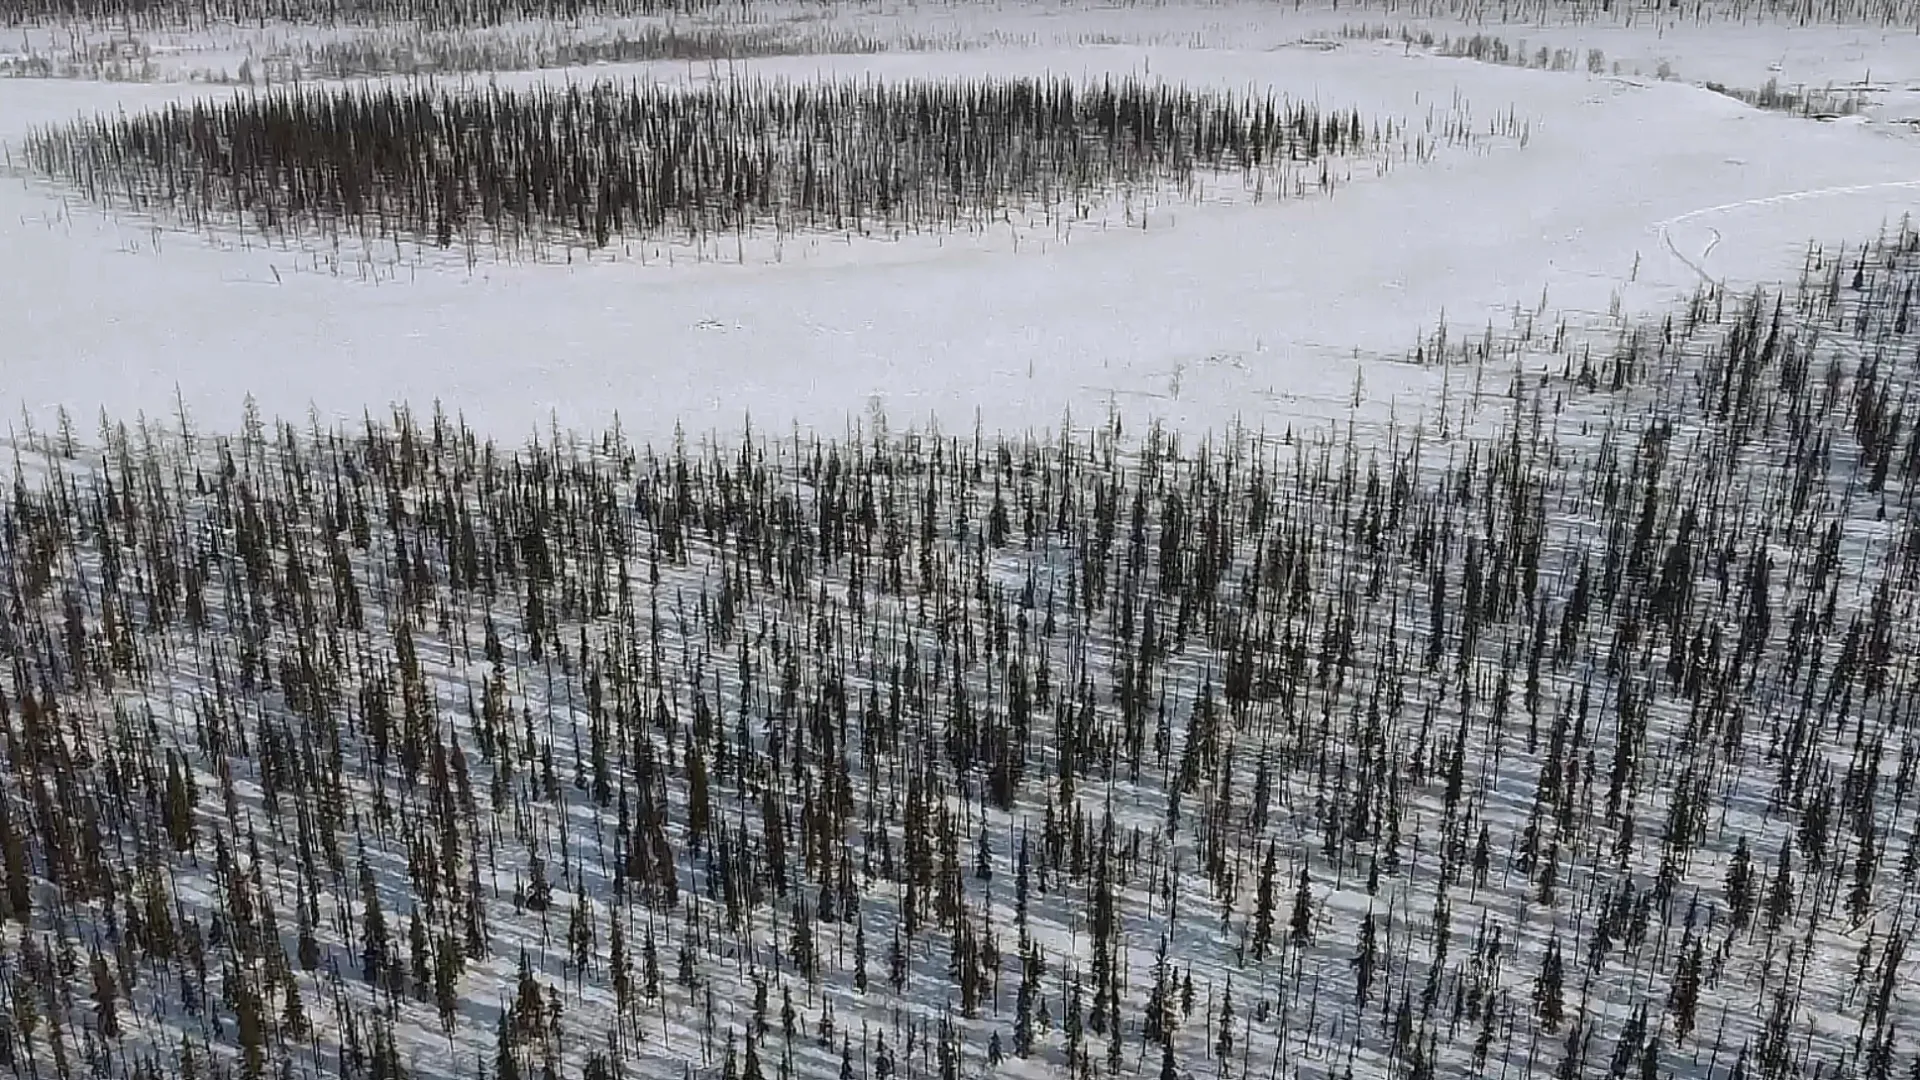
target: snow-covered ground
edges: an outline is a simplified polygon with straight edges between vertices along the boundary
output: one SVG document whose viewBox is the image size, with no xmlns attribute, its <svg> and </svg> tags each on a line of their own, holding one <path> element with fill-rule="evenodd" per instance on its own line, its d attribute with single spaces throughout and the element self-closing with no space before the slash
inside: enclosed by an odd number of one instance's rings
<svg viewBox="0 0 1920 1080">
<path fill-rule="evenodd" d="M 22 651 L 114 664 L 120 683 L 70 694 L 57 657 L 32 679 L 58 693 L 80 750 L 155 763 L 162 743 L 189 754 L 203 825 L 240 855 L 240 821 L 256 822 L 272 860 L 246 857 L 283 930 L 306 894 L 328 962 L 353 970 L 355 849 L 327 874 L 282 864 L 287 814 L 268 807 L 269 728 L 312 730 L 287 698 L 319 668 L 364 680 L 384 702 L 404 676 L 406 705 L 432 711 L 452 745 L 517 744 L 513 715 L 525 717 L 520 773 L 473 758 L 487 830 L 426 838 L 410 827 L 428 815 L 356 713 L 344 740 L 347 808 L 400 803 L 396 832 L 378 809 L 365 892 L 383 896 L 395 939 L 417 907 L 402 860 L 425 838 L 473 859 L 472 894 L 489 898 L 487 956 L 455 988 L 458 1022 L 443 1037 L 426 1002 L 386 1002 L 412 1075 L 436 1079 L 478 1074 L 492 1046 L 496 1010 L 512 993 L 522 948 L 540 977 L 566 991 L 568 1031 L 630 1037 L 628 1076 L 718 1074 L 717 1030 L 745 1026 L 753 967 L 787 963 L 781 922 L 730 934 L 716 928 L 721 901 L 697 900 L 701 918 L 648 917 L 671 985 L 677 950 L 698 941 L 703 1003 L 691 987 L 671 986 L 640 1011 L 646 1042 L 619 1022 L 598 970 L 567 989 L 560 936 L 510 896 L 536 874 L 558 872 L 558 922 L 579 895 L 623 921 L 638 946 L 641 905 L 610 906 L 608 806 L 567 784 L 570 741 L 606 739 L 580 702 L 599 696 L 602 659 L 639 677 L 643 615 L 592 613 L 586 594 L 629 572 L 619 600 L 648 608 L 662 730 L 640 736 L 673 772 L 677 740 L 711 687 L 721 726 L 739 720 L 743 746 L 763 740 L 773 666 L 784 659 L 811 710 L 835 664 L 854 652 L 855 732 L 877 720 L 883 661 L 914 641 L 922 656 L 954 657 L 950 685 L 970 693 L 977 675 L 991 726 L 1008 658 L 988 656 L 986 669 L 945 635 L 973 609 L 1014 610 L 1009 599 L 1040 581 L 1047 596 L 1016 615 L 1021 648 L 1058 584 L 1064 597 L 1105 557 L 1080 565 L 1104 511 L 1126 514 L 1126 492 L 1139 492 L 1134 529 L 1142 553 L 1128 583 L 1154 595 L 1147 567 L 1202 566 L 1198 517 L 1225 509 L 1229 534 L 1261 477 L 1279 484 L 1266 524 L 1234 536 L 1224 608 L 1260 572 L 1271 590 L 1301 590 L 1283 614 L 1277 597 L 1244 626 L 1282 626 L 1282 647 L 1320 653 L 1318 682 L 1282 724 L 1273 826 L 1236 840 L 1229 917 L 1216 930 L 1198 840 L 1207 814 L 1263 802 L 1248 729 L 1244 752 L 1185 806 L 1184 833 L 1172 821 L 1166 768 L 1102 778 L 1103 791 L 1081 790 L 1082 809 L 1104 800 L 1121 829 L 1152 838 L 1121 886 L 1129 1007 L 1138 1011 L 1172 892 L 1186 917 L 1172 930 L 1175 963 L 1198 973 L 1201 1004 L 1180 1035 L 1184 1061 L 1207 1060 L 1216 989 L 1232 986 L 1247 1032 L 1238 1054 L 1272 1064 L 1270 1075 L 1339 1076 L 1342 1047 L 1368 1049 L 1346 1075 L 1417 1075 L 1404 1046 L 1385 1056 L 1391 993 L 1318 1009 L 1321 974 L 1332 984 L 1353 970 L 1361 918 L 1375 912 L 1356 848 L 1334 864 L 1316 863 L 1293 971 L 1238 959 L 1261 838 L 1283 854 L 1281 911 L 1317 844 L 1338 845 L 1342 805 L 1314 806 L 1333 771 L 1344 798 L 1350 748 L 1362 782 L 1406 799 L 1409 860 L 1380 899 L 1390 986 L 1411 1026 L 1409 991 L 1430 968 L 1436 994 L 1447 971 L 1441 927 L 1458 930 L 1449 982 L 1504 1018 L 1490 1073 L 1549 1068 L 1562 1051 L 1525 1016 L 1545 941 L 1565 937 L 1568 1001 L 1595 1047 L 1582 1056 L 1594 1068 L 1637 1001 L 1660 1006 L 1668 976 L 1584 921 L 1618 884 L 1622 906 L 1647 893 L 1667 829 L 1709 837 L 1693 853 L 1673 897 L 1714 906 L 1735 844 L 1750 836 L 1763 872 L 1787 834 L 1805 835 L 1813 812 L 1771 801 L 1796 766 L 1865 793 L 1845 815 L 1866 823 L 1862 894 L 1880 906 L 1839 922 L 1838 847 L 1809 903 L 1782 903 L 1781 928 L 1722 939 L 1707 978 L 1700 1029 L 1671 1043 L 1664 1063 L 1681 1076 L 1725 1076 L 1736 1047 L 1762 1044 L 1772 1007 L 1820 1061 L 1859 1060 L 1869 961 L 1880 947 L 1901 1038 L 1875 1033 L 1911 1064 L 1913 1001 L 1880 924 L 1910 925 L 1911 871 L 1896 885 L 1892 867 L 1920 847 L 1906 788 L 1920 755 L 1908 727 L 1914 681 L 1900 660 L 1913 641 L 1913 580 L 1887 568 L 1920 558 L 1920 535 L 1904 519 L 1914 487 L 1881 490 L 1878 516 L 1861 480 L 1866 438 L 1900 428 L 1905 391 L 1884 374 L 1867 345 L 1908 334 L 1877 263 L 1837 302 L 1852 262 L 1827 255 L 1813 279 L 1834 284 L 1789 296 L 1786 343 L 1758 353 L 1760 310 L 1747 327 L 1733 316 L 1743 285 L 1798 278 L 1810 243 L 1854 252 L 1920 203 L 1920 141 L 1902 95 L 1920 77 L 1920 39 L 1908 31 L 1621 19 L 1573 27 L 1450 21 L 1348 6 L 1306 11 L 1221 7 L 852 11 L 837 25 L 874 39 L 948 42 L 965 48 L 799 56 L 735 65 L 672 63 L 500 74 L 502 85 L 611 78 L 673 82 L 753 75 L 786 78 L 1129 74 L 1231 88 L 1251 86 L 1404 122 L 1416 133 L 1473 116 L 1473 138 L 1341 178 L 1333 189 L 1254 203 L 1158 203 L 1142 222 L 937 237 L 835 238 L 691 259 L 648 252 L 507 264 L 264 247 L 257 235 L 194 234 L 113 216 L 25 176 L 0 177 L 0 409 L 44 440 L 18 457 L 37 492 L 0 508 L 27 540 L 8 534 L 0 586 L 35 596 L 0 627 L 18 625 Z M 788 425 L 862 433 L 880 445 L 869 417 L 895 432 L 931 421 L 951 432 L 1063 429 L 1076 447 L 1016 442 L 1004 464 L 943 474 L 920 457 L 940 441 L 905 440 L 885 451 L 906 464 L 876 468 L 874 459 L 856 473 L 869 492 L 877 488 L 891 539 L 896 511 L 925 562 L 909 569 L 910 590 L 881 587 L 879 554 L 863 585 L 829 555 L 805 565 L 826 533 L 828 483 Z M 161 78 L 143 83 L 17 79 L 0 82 L 0 144 L 81 115 L 255 91 L 185 78 L 194 71 L 233 73 L 287 28 L 153 38 L 164 47 Z M 401 441 L 327 442 L 331 420 L 352 433 L 359 417 L 407 401 L 426 418 L 436 405 L 508 448 L 550 426 L 598 435 L 617 419 L 624 438 L 663 447 L 676 425 L 692 438 L 700 508 L 691 557 L 668 546 L 673 464 L 568 437 L 508 464 L 438 430 Z M 854 993 L 845 923 L 818 932 L 834 973 L 818 996 L 776 968 L 775 982 L 800 992 L 803 1023 L 833 1002 L 843 1038 L 919 1024 L 921 1068 L 937 1015 L 944 948 L 910 943 L 911 993 Z M 1581 821 L 1582 840 L 1563 851 L 1575 801 L 1571 780 L 1537 893 L 1516 856 L 1547 809 L 1528 804 L 1579 703 L 1578 733 L 1587 731 L 1588 692 L 1599 720 L 1582 762 L 1577 732 L 1566 759 L 1586 781 L 1581 814 L 1591 820 L 1596 768 L 1631 774 L 1627 823 Z M 1867 612 L 1895 633 L 1864 648 L 1895 669 L 1899 703 L 1859 703 L 1858 725 L 1804 723 L 1820 678 L 1799 672 L 1807 630 L 1825 598 L 1824 632 L 1815 632 L 1813 669 L 1842 650 L 1835 627 Z M 1112 610 L 1076 629 L 1071 599 L 1059 638 L 1051 628 L 1034 637 L 1063 694 L 1077 677 L 1110 725 L 1118 669 L 1131 670 L 1133 631 Z M 1722 638 L 1746 646 L 1752 614 L 1728 567 L 1764 598 L 1768 557 L 1777 550 L 1770 652 L 1744 688 L 1729 681 L 1711 710 L 1733 725 L 1696 740 L 1705 710 L 1667 683 L 1721 665 Z M 998 883 L 968 885 L 985 922 L 1006 922 L 1017 821 L 1039 820 L 1058 787 L 1030 776 L 1016 813 L 960 805 L 959 850 L 978 834 Z M 1451 746 L 1488 831 L 1488 881 L 1435 885 L 1435 852 L 1443 844 L 1440 747 Z M 63 464 L 47 436 L 64 410 L 82 434 L 95 416 L 168 422 L 183 405 L 202 436 L 193 457 L 143 448 L 146 431 L 123 437 L 115 461 L 82 454 Z M 332 1075 L 351 1022 L 382 1011 L 380 994 L 311 971 L 286 980 L 315 1003 L 312 1048 L 295 1056 L 302 1075 Z M 1147 667 L 1171 692 L 1169 748 L 1184 756 L 1195 696 L 1236 662 L 1230 650 L 1201 630 Z M 1458 595 L 1476 596 L 1483 553 L 1496 574 L 1530 541 L 1543 555 L 1537 614 L 1523 602 L 1473 634 L 1461 628 Z M 185 991 L 170 975 L 123 987 L 140 1044 L 166 1050 L 231 1009 L 175 1009 L 168 995 Z M 1061 888 L 1040 906 L 1032 933 L 1049 960 L 1048 988 L 1079 977 L 1091 894 Z M 1856 118 L 1820 121 L 1755 109 L 1700 84 L 1749 89 L 1860 85 L 1867 107 Z M 1582 638 L 1569 581 L 1623 552 L 1636 513 L 1646 539 L 1617 608 L 1609 585 L 1604 616 Z M 1438 56 L 1399 34 L 1489 35 L 1570 56 L 1569 71 Z M 1570 639 L 1545 675 L 1545 708 L 1483 724 L 1458 702 L 1511 694 L 1529 644 Z M 1227 482 L 1193 462 L 1157 466 L 1139 456 L 1147 421 L 1225 450 Z M 220 444 L 205 434 L 241 428 L 242 398 L 297 424 L 311 409 L 319 416 L 312 445 L 286 435 L 278 452 L 253 436 Z M 192 633 L 118 597 L 179 574 L 210 611 L 188 616 Z M 1630 350 L 1595 332 L 1590 355 L 1543 329 L 1612 330 L 1636 315 L 1686 322 L 1683 333 L 1654 344 L 1656 320 Z M 1696 573 L 1703 629 L 1658 624 L 1669 564 Z M 907 903 L 889 883 L 865 894 L 873 976 L 884 970 L 894 915 Z M 1003 497 L 1022 519 L 1014 542 L 989 562 L 967 517 Z M 1444 371 L 1397 362 L 1446 327 L 1450 355 L 1469 354 L 1485 326 L 1486 364 Z M 716 803 L 745 845 L 764 792 L 721 773 Z M 1474 914 L 1506 927 L 1512 967 L 1460 960 Z M 196 864 L 168 886 L 187 913 L 219 906 L 214 872 Z M 1328 656 L 1340 652 L 1338 609 L 1360 610 L 1362 663 L 1328 682 Z M 520 559 L 499 593 L 453 582 L 456 565 Z M 1364 500 L 1378 530 L 1379 506 L 1405 499 L 1385 548 L 1363 555 Z M 1902 759 L 1898 796 L 1859 787 L 1855 765 Z M 549 654 L 531 645 L 542 560 L 563 571 L 548 585 Z M 685 784 L 667 796 L 673 842 L 693 875 Z M 1697 929 L 1686 904 L 1653 917 L 1655 952 L 1678 964 L 1668 946 L 1686 911 L 1684 938 Z M 1005 1024 L 1002 1001 L 965 1025 L 968 1063 Z M 382 657 L 407 624 L 425 676 L 396 664 L 382 681 Z M 1703 282 L 1726 283 L 1725 318 L 1688 318 Z M 1472 1032 L 1448 1031 L 1439 1076 L 1465 1072 Z M 1380 686 L 1411 695 L 1387 705 L 1386 734 L 1359 738 Z M 832 1038 L 817 1053 L 792 1039 L 801 1077 L 833 1073 Z M 1047 1076 L 1059 1067 L 1059 1037 L 1004 1075 Z M 553 790 L 534 798 L 534 745 L 560 758 Z M 862 801 L 879 773 L 891 790 L 899 765 L 882 754 L 858 766 Z M 1107 440 L 1077 436 L 1112 413 L 1125 423 L 1118 464 Z M 476 658 L 497 617 L 507 647 L 495 674 Z M 581 537 L 610 523 L 634 545 L 611 556 Z M 1689 524 L 1668 544 L 1682 505 L 1708 504 L 1696 553 Z M 1036 761 L 1058 766 L 1055 724 L 1041 716 Z M 235 803 L 214 812 L 219 770 L 238 763 Z M 1675 808 L 1696 784 L 1714 811 L 1695 824 Z M 1154 1075 L 1131 1028 L 1121 1072 Z M 261 732 L 258 757 L 219 746 L 234 730 Z M 1609 391 L 1605 371 L 1620 355 L 1646 366 Z M 1642 753 L 1618 734 L 1641 693 Z M 648 700 L 621 701 L 621 724 L 648 729 Z M 623 759 L 612 782 L 640 798 L 642 783 Z M 1920 459 L 1907 419 L 1899 481 Z M 319 622 L 291 582 L 319 582 Z M 1525 366 L 1527 393 L 1506 398 L 1510 365 Z M 340 613 L 365 598 L 369 621 L 343 629 Z M 1449 921 L 1428 915 L 1464 887 L 1468 896 Z M 1498 333 L 1536 321 L 1541 330 L 1521 347 Z M 150 737 L 135 738 L 139 710 L 159 702 Z M 30 680 L 0 665 L 6 691 L 21 698 Z M 1263 444 L 1228 435 L 1234 421 L 1266 430 Z M 1812 529 L 1832 528 L 1832 557 L 1816 556 Z M 1339 727 L 1338 738 L 1304 736 L 1309 717 Z M 732 440 L 749 416 L 760 443 L 743 450 Z M 841 596 L 867 635 L 843 636 Z M 1152 601 L 1164 624 L 1176 609 L 1164 584 Z M 1385 583 L 1362 588 L 1350 572 L 1372 564 Z M 891 818 L 869 826 L 904 841 L 908 822 Z M 1651 431 L 1678 422 L 1671 459 Z M 1789 1006 L 1784 986 L 1796 973 L 1810 996 Z M 1459 640 L 1459 666 L 1441 665 L 1442 647 Z M 1749 397 L 1755 378 L 1781 414 Z M 21 56 L 53 45 L 22 34 Z M 1435 643 L 1424 671 L 1409 651 Z M 324 624 L 331 655 L 309 644 Z M 253 680 L 272 671 L 282 686 L 266 690 Z M 1844 678 L 1822 682 L 1830 707 Z"/>
<path fill-rule="evenodd" d="M 1707 275 L 1739 282 L 1794 274 L 1809 240 L 1868 236 L 1918 203 L 1920 140 L 1905 125 L 1853 119 L 1830 124 L 1760 111 L 1686 81 L 1816 83 L 1920 77 L 1920 41 L 1910 31 L 1702 25 L 1540 28 L 1412 22 L 1442 37 L 1483 33 L 1581 51 L 1575 72 L 1534 70 L 1442 57 L 1397 42 L 1340 38 L 1338 28 L 1404 24 L 1391 14 L 1343 9 L 1297 13 L 1223 8 L 1008 13 L 1008 36 L 1047 45 L 848 57 L 802 56 L 730 66 L 735 74 L 903 76 L 1132 73 L 1199 84 L 1264 87 L 1413 122 L 1460 107 L 1489 122 L 1512 114 L 1529 128 L 1525 144 L 1492 138 L 1303 199 L 1224 207 L 1165 206 L 1141 228 L 1039 235 L 904 242 L 827 240 L 743 265 L 665 265 L 633 259 L 579 264 L 316 268 L 312 255 L 164 231 L 110 217 L 21 178 L 0 180 L 0 405 L 47 420 L 53 411 L 170 414 L 177 392 L 196 415 L 229 419 L 250 391 L 270 414 L 349 416 L 396 401 L 441 404 L 500 434 L 620 419 L 630 431 L 735 429 L 742 418 L 836 429 L 878 404 L 902 424 L 928 418 L 1014 430 L 1108 409 L 1193 429 L 1284 414 L 1351 390 L 1354 356 L 1400 355 L 1441 320 L 1472 329 L 1519 309 L 1601 313 L 1661 310 Z M 79 115 L 238 91 L 214 86 L 16 79 L 0 82 L 0 142 Z M 678 63 L 502 75 L 501 81 L 724 77 L 720 65 Z M 986 19 L 932 7 L 922 16 L 927 34 L 958 33 Z M 1204 45 L 1062 47 L 1074 36 L 1174 40 Z M 1394 393 L 1393 369 L 1369 373 L 1369 393 Z M 1607 74 L 1586 71 L 1584 49 L 1604 49 Z M 1663 60 L 1679 78 L 1653 77 Z"/>
</svg>

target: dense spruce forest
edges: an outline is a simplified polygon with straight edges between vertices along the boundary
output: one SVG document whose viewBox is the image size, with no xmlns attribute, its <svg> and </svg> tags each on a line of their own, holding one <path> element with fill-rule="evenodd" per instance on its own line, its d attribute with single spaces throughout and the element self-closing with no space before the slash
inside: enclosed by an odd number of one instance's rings
<svg viewBox="0 0 1920 1080">
<path fill-rule="evenodd" d="M 875 0 L 809 0 L 803 4 L 773 0 L 0 0 L 0 27 L 115 22 L 131 30 L 200 29 L 223 25 L 386 26 L 407 23 L 430 28 L 467 29 L 519 22 L 674 16 L 750 21 L 765 14 L 831 10 L 892 10 Z M 1782 26 L 1835 23 L 1920 27 L 1920 5 L 1911 0 L 1498 0 L 1349 0 L 1350 7 L 1418 18 L 1445 18 L 1475 23 L 1626 23 L 1652 15 L 1695 22 L 1772 23 Z M 936 6 L 963 10 L 983 8 L 976 0 L 945 0 Z M 1279 11 L 1298 10 L 1298 4 L 1281 1 L 1270 5 Z M 1130 6 L 1159 6 L 1165 0 L 1129 0 Z"/>
<path fill-rule="evenodd" d="M 1444 393 L 1418 418 L 1373 410 L 1193 441 L 1108 423 L 1032 436 L 890 431 L 880 417 L 841 438 L 760 431 L 647 447 L 615 430 L 500 447 L 443 415 L 202 430 L 192 418 L 21 434 L 0 508 L 0 1067 L 37 1077 L 934 1078 L 980 1077 L 1888 1077 L 1920 1075 L 1911 943 L 1920 858 L 1915 591 L 1920 585 L 1920 423 L 1914 422 L 1920 234 L 1906 230 L 1850 252 L 1812 251 L 1796 288 L 1738 296 L 1707 288 L 1675 316 L 1598 335 L 1523 321 L 1507 334 L 1434 334 L 1409 361 L 1445 369 Z"/>
<path fill-rule="evenodd" d="M 1424 158 L 1440 143 L 1470 140 L 1479 128 L 1457 109 L 1423 132 L 1276 95 L 1225 93 L 1128 78 L 1080 85 L 1062 78 L 800 83 L 736 79 L 688 90 L 638 83 L 458 92 L 424 86 L 279 91 L 170 106 L 148 114 L 103 116 L 35 132 L 20 147 L 28 165 L 92 200 L 190 227 L 236 227 L 272 239 L 354 236 L 517 254 L 556 244 L 604 248 L 621 241 L 760 233 L 781 237 L 820 232 L 874 234 L 990 228 L 1013 208 L 1082 221 L 1117 195 L 1138 200 L 1165 195 L 1197 201 L 1225 189 L 1259 200 L 1330 188 L 1360 159 L 1383 169 L 1395 158 Z"/>
<path fill-rule="evenodd" d="M 227 84 L 279 84 L 389 76 L 470 75 L 668 61 L 738 61 L 796 55 L 852 56 L 961 47 L 959 35 L 902 35 L 890 38 L 812 23 L 737 23 L 709 26 L 655 20 L 631 27 L 540 23 L 497 28 L 428 29 L 410 25 L 328 33 L 297 25 L 252 30 L 245 54 L 237 63 L 191 71 L 187 80 Z M 0 77 L 66 78 L 149 82 L 160 77 L 154 63 L 167 55 L 146 41 L 109 30 L 91 39 L 82 31 L 46 48 L 0 58 Z"/>
<path fill-rule="evenodd" d="M 228 24 L 294 23 L 317 26 L 380 25 L 407 22 L 438 28 L 484 27 L 519 21 L 563 21 L 583 19 L 706 13 L 749 7 L 747 0 L 5 0 L 0 5 L 0 25 L 18 26 L 83 21 L 115 22 L 140 29 L 199 28 Z"/>
<path fill-rule="evenodd" d="M 921 35 L 893 39 L 815 24 L 753 23 L 706 26 L 670 22 L 649 22 L 631 30 L 617 27 L 609 33 L 577 32 L 566 25 L 536 24 L 527 32 L 393 29 L 289 42 L 279 58 L 259 65 L 261 77 L 291 73 L 295 82 L 313 78 L 347 79 L 374 76 L 504 72 L 666 61 L 736 61 L 783 56 L 810 55 L 856 56 L 883 53 L 895 48 L 914 52 L 941 46 L 958 47 L 958 38 Z"/>
</svg>

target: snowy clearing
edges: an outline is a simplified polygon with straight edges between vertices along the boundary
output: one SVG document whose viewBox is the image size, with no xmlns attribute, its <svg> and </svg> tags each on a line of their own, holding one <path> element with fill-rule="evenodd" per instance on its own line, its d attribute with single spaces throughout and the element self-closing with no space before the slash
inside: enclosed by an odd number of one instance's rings
<svg viewBox="0 0 1920 1080">
<path fill-rule="evenodd" d="M 0 184 L 0 236 L 11 270 L 0 282 L 8 396 L 45 422 L 60 403 L 78 414 L 170 411 L 176 385 L 195 414 L 231 418 L 248 390 L 270 414 L 352 416 L 369 406 L 437 401 L 491 432 L 605 424 L 616 411 L 631 431 L 735 430 L 742 418 L 836 429 L 875 402 L 897 419 L 967 424 L 987 402 L 1005 430 L 1057 423 L 1065 409 L 1159 418 L 1190 430 L 1287 411 L 1287 401 L 1351 385 L 1353 357 L 1400 356 L 1443 317 L 1456 328 L 1506 321 L 1514 308 L 1597 313 L 1660 310 L 1699 281 L 1675 251 L 1694 257 L 1720 229 L 1712 273 L 1738 283 L 1791 274 L 1810 240 L 1869 236 L 1916 204 L 1909 189 L 1876 186 L 1920 176 L 1920 143 L 1901 126 L 1828 124 L 1761 112 L 1704 89 L 1651 79 L 1530 70 L 1430 56 L 1394 43 L 1348 42 L 1329 50 L 1241 51 L 1119 47 L 773 59 L 724 68 L 669 64 L 501 75 L 501 83 L 608 78 L 706 79 L 730 71 L 789 76 L 1140 75 L 1229 88 L 1253 86 L 1413 121 L 1462 103 L 1477 118 L 1517 114 L 1531 125 L 1528 144 L 1463 148 L 1319 198 L 1229 209 L 1175 208 L 1138 230 L 1012 244 L 1006 237 L 933 248 L 824 240 L 773 265 L 479 265 L 450 272 L 311 272 L 294 252 L 245 249 L 111 219 L 21 179 Z M 89 113 L 235 91 L 199 86 L 12 80 L 0 84 L 0 140 Z M 1759 202 L 1840 186 L 1863 190 L 1814 200 Z M 1375 377 L 1375 392 L 1391 393 L 1391 373 Z"/>
</svg>

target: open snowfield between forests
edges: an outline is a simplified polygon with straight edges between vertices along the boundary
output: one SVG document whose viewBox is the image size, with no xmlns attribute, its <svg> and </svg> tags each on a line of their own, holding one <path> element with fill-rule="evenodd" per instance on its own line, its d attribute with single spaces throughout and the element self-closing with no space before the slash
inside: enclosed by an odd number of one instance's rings
<svg viewBox="0 0 1920 1080">
<path fill-rule="evenodd" d="M 1710 78 L 1751 90 L 1772 77 L 1812 86 L 1920 77 L 1920 39 L 1899 30 L 1605 27 L 1550 29 L 1405 20 L 1440 35 L 1496 34 L 1510 41 L 1602 49 L 1641 75 L 1516 69 L 1334 34 L 1343 25 L 1402 25 L 1391 13 L 1083 10 L 1011 23 L 1035 40 L 1093 33 L 1242 38 L 1260 49 L 1168 47 L 1008 48 L 848 57 L 804 56 L 727 65 L 671 63 L 498 75 L 500 84 L 628 78 L 681 82 L 744 74 L 774 76 L 1133 75 L 1234 89 L 1263 88 L 1421 129 L 1424 117 L 1464 106 L 1481 126 L 1510 113 L 1529 126 L 1526 143 L 1490 137 L 1302 197 L 1218 207 L 1163 202 L 1137 227 L 989 235 L 789 242 L 780 261 L 663 265 L 634 258 L 448 265 L 314 270 L 311 256 L 120 220 L 34 180 L 0 179 L 0 408 L 46 425 L 54 413 L 170 416 L 177 388 L 190 412 L 215 424 L 236 417 L 249 391 L 268 415 L 354 416 L 395 402 L 440 403 L 482 429 L 511 439 L 548 426 L 596 428 L 617 414 L 628 432 L 735 430 L 742 419 L 834 431 L 878 406 L 895 425 L 970 426 L 983 405 L 988 428 L 1013 431 L 1107 411 L 1192 431 L 1337 411 L 1353 393 L 1355 357 L 1400 357 L 1440 322 L 1470 334 L 1521 309 L 1553 315 L 1667 310 L 1707 276 L 1732 283 L 1794 277 L 1810 240 L 1858 241 L 1920 204 L 1920 144 L 1897 99 L 1879 94 L 1865 116 L 1828 123 L 1758 110 L 1687 81 Z M 250 91 L 191 83 L 126 84 L 14 78 L 0 82 L 0 143 L 77 116 Z M 1432 381 L 1416 370 L 1368 362 L 1363 393 L 1417 407 Z M 1663 59 L 1678 77 L 1652 76 Z"/>
</svg>

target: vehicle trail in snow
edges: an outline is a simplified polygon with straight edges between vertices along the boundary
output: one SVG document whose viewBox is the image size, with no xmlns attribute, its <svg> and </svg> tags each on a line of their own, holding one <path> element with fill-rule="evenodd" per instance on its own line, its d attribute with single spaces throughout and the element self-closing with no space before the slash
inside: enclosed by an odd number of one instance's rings
<svg viewBox="0 0 1920 1080">
<path fill-rule="evenodd" d="M 1712 238 L 1702 251 L 1698 262 L 1682 253 L 1673 242 L 1669 230 L 1663 225 L 1661 229 L 1662 241 L 1674 257 L 1696 273 L 1709 286 L 1720 284 L 1701 265 L 1708 257 L 1721 238 L 1719 231 L 1710 226 L 1709 231 L 1713 234 Z"/>
<path fill-rule="evenodd" d="M 1681 262 L 1696 273 L 1708 285 L 1720 284 L 1701 265 L 1721 240 L 1721 233 L 1711 227 L 1712 239 L 1701 252 L 1700 261 L 1691 260 L 1676 247 L 1671 236 L 1671 227 L 1687 221 L 1711 215 L 1758 207 L 1779 205 L 1808 200 L 1866 193 L 1883 190 L 1920 188 L 1920 180 L 1905 180 L 1801 190 L 1764 197 L 1731 202 L 1697 209 L 1657 222 L 1655 226 L 1665 247 Z"/>
</svg>

